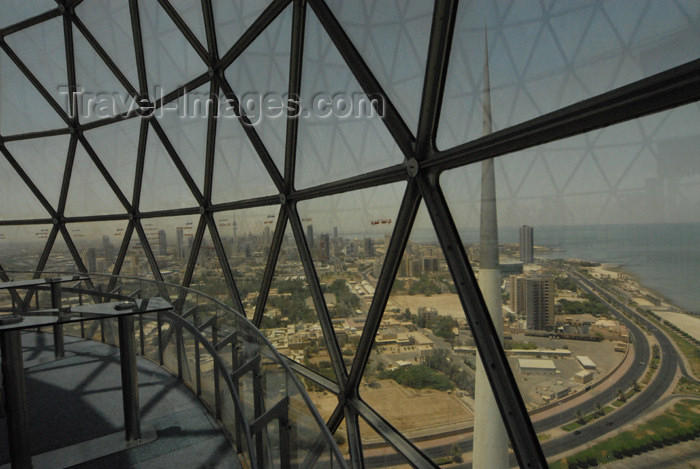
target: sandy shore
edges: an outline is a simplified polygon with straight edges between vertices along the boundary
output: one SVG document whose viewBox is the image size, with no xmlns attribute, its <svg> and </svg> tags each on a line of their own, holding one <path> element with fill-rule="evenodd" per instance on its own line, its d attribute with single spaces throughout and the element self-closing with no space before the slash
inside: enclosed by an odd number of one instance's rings
<svg viewBox="0 0 700 469">
<path fill-rule="evenodd" d="M 591 269 L 592 275 L 599 278 L 603 277 L 617 278 L 620 273 L 625 275 L 626 279 L 623 285 L 631 296 L 633 301 L 640 307 L 649 309 L 663 318 L 691 335 L 698 340 L 700 340 L 700 317 L 678 312 L 679 308 L 675 307 L 672 303 L 657 292 L 641 284 L 638 278 L 628 273 L 622 267 L 609 264 L 602 264 L 602 265 Z M 654 305 L 648 299 L 643 296 L 645 293 L 660 299 L 661 301 L 660 305 Z M 634 293 L 636 289 L 640 293 Z"/>
</svg>

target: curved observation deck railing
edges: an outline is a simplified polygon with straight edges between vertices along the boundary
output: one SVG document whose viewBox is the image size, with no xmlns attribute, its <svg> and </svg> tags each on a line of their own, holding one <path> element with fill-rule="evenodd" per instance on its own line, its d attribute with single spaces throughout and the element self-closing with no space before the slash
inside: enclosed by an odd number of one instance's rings
<svg viewBox="0 0 700 469">
<path fill-rule="evenodd" d="M 290 467 L 348 467 L 329 431 L 302 385 L 283 359 L 260 331 L 243 316 L 222 302 L 198 291 L 172 284 L 147 279 L 99 274 L 78 274 L 88 278 L 64 285 L 60 289 L 62 307 L 157 297 L 163 298 L 174 306 L 171 311 L 135 315 L 135 341 L 138 354 L 158 364 L 181 379 L 198 397 L 208 410 L 217 420 L 237 451 L 242 464 L 251 468 Z M 61 326 L 61 332 L 118 346 L 117 319 L 96 319 Z M 25 312 L 50 307 L 56 300 L 48 286 L 38 286 L 29 289 L 9 290 L 12 306 L 0 306 L 0 312 Z M 73 272 L 13 272 L 5 272 L 13 280 L 77 274 Z"/>
</svg>

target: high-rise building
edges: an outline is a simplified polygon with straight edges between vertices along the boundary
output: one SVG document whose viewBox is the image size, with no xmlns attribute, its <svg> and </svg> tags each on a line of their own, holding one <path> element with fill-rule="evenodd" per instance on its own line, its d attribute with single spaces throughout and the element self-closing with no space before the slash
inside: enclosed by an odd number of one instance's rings
<svg viewBox="0 0 700 469">
<path fill-rule="evenodd" d="M 511 308 L 516 314 L 525 315 L 527 329 L 536 330 L 551 330 L 554 325 L 555 315 L 554 301 L 555 289 L 554 279 L 552 275 L 536 274 L 532 275 L 525 274 L 521 275 L 510 277 L 510 298 Z"/>
<path fill-rule="evenodd" d="M 106 258 L 110 259 L 115 256 L 114 255 L 114 248 L 112 244 L 108 235 L 103 235 L 102 240 L 103 254 Z"/>
<path fill-rule="evenodd" d="M 310 248 L 314 248 L 315 246 L 314 241 L 313 224 L 312 226 L 311 224 L 307 226 L 307 241 Z"/>
<path fill-rule="evenodd" d="M 93 247 L 87 249 L 86 254 L 87 268 L 89 272 L 97 272 L 97 263 L 96 252 L 95 248 L 91 248 Z"/>
<path fill-rule="evenodd" d="M 167 242 L 166 231 L 162 229 L 158 231 L 159 247 L 159 253 L 162 257 L 167 255 Z"/>
<path fill-rule="evenodd" d="M 321 260 L 326 261 L 330 260 L 330 239 L 329 234 L 325 233 L 320 235 L 320 247 L 319 245 L 320 252 L 320 256 Z"/>
<path fill-rule="evenodd" d="M 520 259 L 522 263 L 528 264 L 533 262 L 534 256 L 533 233 L 533 228 L 526 225 L 521 226 L 519 231 L 520 249 Z"/>
<path fill-rule="evenodd" d="M 176 254 L 177 258 L 181 260 L 185 258 L 184 245 L 184 232 L 183 227 L 176 227 Z"/>
<path fill-rule="evenodd" d="M 364 239 L 364 254 L 366 258 L 373 257 L 375 254 L 374 245 L 374 241 L 371 237 L 367 237 L 365 238 Z"/>
</svg>

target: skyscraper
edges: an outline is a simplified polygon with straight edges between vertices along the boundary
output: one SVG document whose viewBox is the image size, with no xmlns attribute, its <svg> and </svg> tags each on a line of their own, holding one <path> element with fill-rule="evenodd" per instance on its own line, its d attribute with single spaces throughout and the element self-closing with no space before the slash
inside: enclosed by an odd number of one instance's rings
<svg viewBox="0 0 700 469">
<path fill-rule="evenodd" d="M 523 263 L 528 264 L 533 262 L 534 255 L 533 236 L 533 228 L 527 225 L 523 225 L 519 230 L 520 250 L 520 259 Z"/>
<path fill-rule="evenodd" d="M 103 252 L 104 256 L 110 259 L 114 256 L 114 249 L 110 241 L 110 239 L 108 235 L 103 235 L 102 240 Z"/>
<path fill-rule="evenodd" d="M 178 259 L 182 259 L 185 257 L 184 248 L 184 231 L 182 227 L 176 227 L 176 255 Z"/>
<path fill-rule="evenodd" d="M 307 228 L 307 241 L 310 248 L 314 248 L 315 247 L 314 242 L 313 225 L 308 225 Z"/>
<path fill-rule="evenodd" d="M 510 297 L 511 307 L 516 314 L 524 314 L 526 317 L 526 325 L 527 329 L 536 330 L 550 330 L 554 325 L 554 299 L 555 289 L 553 276 L 549 275 L 522 275 L 511 277 L 510 290 Z"/>
<path fill-rule="evenodd" d="M 96 252 L 95 248 L 88 248 L 86 252 L 87 267 L 89 272 L 96 272 L 97 270 L 97 265 Z"/>
<path fill-rule="evenodd" d="M 373 257 L 375 253 L 374 250 L 374 240 L 371 238 L 367 237 L 365 238 L 364 239 L 364 253 L 365 257 Z"/>
<path fill-rule="evenodd" d="M 167 255 L 167 242 L 166 231 L 162 229 L 158 231 L 159 245 L 159 253 L 162 257 Z"/>
<path fill-rule="evenodd" d="M 330 239 L 329 234 L 325 233 L 320 235 L 320 252 L 321 260 L 328 261 L 330 258 Z"/>
</svg>

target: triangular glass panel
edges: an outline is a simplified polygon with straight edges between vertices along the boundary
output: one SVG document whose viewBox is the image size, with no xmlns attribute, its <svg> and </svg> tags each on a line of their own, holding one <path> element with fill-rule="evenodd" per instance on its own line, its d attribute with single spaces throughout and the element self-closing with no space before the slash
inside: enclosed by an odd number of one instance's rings
<svg viewBox="0 0 700 469">
<path fill-rule="evenodd" d="M 190 288 L 206 294 L 226 303 L 230 306 L 232 306 L 231 296 L 223 274 L 220 262 L 210 233 L 208 227 L 205 227 L 202 243 L 198 252 Z"/>
<path fill-rule="evenodd" d="M 418 126 L 418 122 L 432 20 L 433 4 L 419 0 L 398 3 L 394 2 L 359 3 L 334 0 L 328 3 L 346 32 L 375 75 L 390 100 L 396 107 L 410 128 L 415 132 Z"/>
<path fill-rule="evenodd" d="M 214 0 L 212 4 L 214 21 L 218 46 L 219 55 L 222 56 L 239 40 L 241 36 L 253 23 L 264 10 L 271 3 L 269 0 L 252 2 L 231 2 L 224 0 Z"/>
<path fill-rule="evenodd" d="M 164 10 L 155 2 L 145 2 L 139 4 L 142 36 L 148 85 L 149 89 L 155 99 L 171 92 L 207 70 L 205 64 Z"/>
<path fill-rule="evenodd" d="M 225 71 L 225 75 L 234 92 L 240 101 L 243 112 L 247 115 L 281 173 L 284 173 L 284 163 L 287 115 L 283 109 L 275 107 L 267 110 L 265 99 L 270 99 L 269 103 L 274 105 L 274 99 L 279 104 L 288 91 L 289 64 L 291 43 L 292 4 L 275 19 Z"/>
<path fill-rule="evenodd" d="M 50 10 L 56 8 L 56 4 L 49 0 L 6 0 L 3 4 L 3 11 L 0 20 L 0 28 L 4 28 L 42 13 Z"/>
<path fill-rule="evenodd" d="M 164 280 L 170 283 L 180 284 L 183 280 L 193 247 L 193 243 L 200 219 L 199 215 L 187 215 L 174 217 L 146 219 L 142 220 L 142 225 L 150 246 L 156 259 Z"/>
<path fill-rule="evenodd" d="M 77 110 L 79 121 L 83 124 L 125 113 L 129 110 L 133 100 L 116 77 L 78 29 L 74 25 L 73 30 L 73 39 L 75 58 L 76 79 L 77 87 L 82 93 L 77 101 Z"/>
<path fill-rule="evenodd" d="M 266 304 L 260 330 L 266 335 L 278 352 L 333 381 L 337 380 L 331 363 L 327 345 L 315 308 L 310 289 L 290 226 L 288 224 Z"/>
<path fill-rule="evenodd" d="M 17 220 L 39 218 L 48 218 L 49 214 L 29 188 L 20 177 L 4 156 L 0 155 L 0 172 L 3 176 L 2 184 L 0 186 L 0 220 Z M 44 177 L 51 177 L 51 175 L 47 175 L 38 180 L 40 184 L 44 182 Z"/>
<path fill-rule="evenodd" d="M 148 279 L 154 279 L 153 271 L 148 260 L 147 256 L 136 229 L 134 229 L 120 270 L 117 274 L 123 276 Z"/>
<path fill-rule="evenodd" d="M 70 136 L 54 136 L 28 140 L 8 141 L 5 145 L 14 158 L 37 187 L 42 194 L 53 207 L 58 206 L 63 176 L 70 140 Z"/>
<path fill-rule="evenodd" d="M 550 28 L 543 26 L 538 32 L 533 44 L 532 52 L 528 57 L 527 63 L 522 75 L 529 89 L 538 86 L 543 86 L 551 90 L 557 88 L 555 84 L 542 80 L 551 77 L 556 77 L 555 83 L 560 82 L 565 74 L 570 73 L 570 69 L 567 68 L 568 58 L 563 55 Z M 554 108 L 558 107 L 558 103 L 552 102 L 551 97 L 546 108 Z"/>
<path fill-rule="evenodd" d="M 493 130 L 499 130 L 516 124 L 540 115 L 541 113 L 537 106 L 538 104 L 522 85 L 519 85 L 504 89 L 499 93 L 495 93 L 491 95 L 493 122 Z"/>
<path fill-rule="evenodd" d="M 138 90 L 138 75 L 134 50 L 133 33 L 130 13 L 129 2 L 116 2 L 112 0 L 96 0 L 88 3 L 80 3 L 76 9 L 76 13 L 89 31 L 97 40 L 110 57 L 124 74 L 133 86 Z"/>
<path fill-rule="evenodd" d="M 461 351 L 471 340 L 464 312 L 426 209 L 422 203 L 419 210 L 373 345 L 372 352 L 360 386 L 360 394 L 363 400 L 422 450 L 435 445 L 433 439 L 419 438 L 427 434 L 439 435 L 457 428 L 468 428 L 473 422 L 474 371 L 465 363 Z"/>
<path fill-rule="evenodd" d="M 296 188 L 307 187 L 353 176 L 402 162 L 403 156 L 386 128 L 378 113 L 371 104 L 313 12 L 307 11 L 307 18 L 301 95 L 303 112 L 300 117 L 296 167 Z M 331 97 L 329 90 L 337 91 Z"/>
<path fill-rule="evenodd" d="M 591 19 L 598 9 L 602 10 L 604 7 L 591 4 L 589 5 L 582 5 L 574 11 L 568 10 L 568 6 L 560 14 L 550 15 L 548 25 L 554 35 L 557 44 L 565 58 L 566 62 L 573 63 L 579 60 L 579 54 L 586 54 L 587 51 L 582 47 L 582 41 L 591 27 Z M 555 9 L 559 2 L 554 2 Z M 635 14 L 631 12 L 628 16 L 632 16 Z"/>
<path fill-rule="evenodd" d="M 566 194 L 587 193 L 605 193 L 611 190 L 611 186 L 610 182 L 602 172 L 602 168 L 598 164 L 594 155 L 582 148 L 579 154 L 570 154 L 569 163 L 576 166 L 574 173 L 567 185 L 563 188 Z M 530 187 L 536 184 L 537 175 L 537 170 L 535 170 L 526 183 Z M 551 196 L 553 192 L 552 189 L 540 188 L 538 196 Z M 561 158 L 563 156 L 558 154 L 552 156 Z"/>
<path fill-rule="evenodd" d="M 260 207 L 227 212 L 219 212 L 214 215 L 214 219 L 246 314 L 251 318 L 255 308 L 271 247 L 272 240 L 277 222 L 278 207 Z"/>
<path fill-rule="evenodd" d="M 639 55 L 629 54 L 631 61 L 624 65 L 631 66 L 625 75 L 630 79 L 624 83 L 639 79 L 639 69 L 644 77 L 666 70 L 697 58 L 697 51 L 695 46 L 700 38 L 698 31 L 699 22 L 698 13 L 698 5 L 694 4 L 685 5 L 673 3 L 667 6 L 661 5 L 657 2 L 649 1 L 639 10 L 643 11 L 643 17 L 635 26 L 634 32 L 625 38 L 626 53 L 629 49 L 641 51 Z M 619 18 L 621 12 L 617 12 L 615 16 Z M 610 24 L 610 17 L 604 17 Z M 608 5 L 600 5 L 602 9 Z M 618 28 L 613 23 L 615 31 Z"/>
<path fill-rule="evenodd" d="M 86 139 L 127 199 L 131 202 L 134 183 L 141 123 L 141 119 L 133 118 L 94 128 L 84 133 Z"/>
<path fill-rule="evenodd" d="M 239 120 L 231 117 L 219 117 L 217 121 L 217 133 L 215 151 L 212 200 L 215 203 L 245 199 L 268 195 L 276 195 L 278 191 L 258 154 L 245 134 Z"/>
<path fill-rule="evenodd" d="M 66 204 L 65 215 L 71 216 L 97 215 L 122 213 L 126 210 L 119 200 L 80 142 L 76 149 Z"/>
<path fill-rule="evenodd" d="M 127 226 L 127 221 L 101 221 L 103 222 L 75 223 L 67 224 L 66 228 L 82 259 L 85 266 L 90 273 L 102 273 L 111 274 L 114 270 L 115 264 Z"/>
<path fill-rule="evenodd" d="M 177 11 L 179 15 L 196 36 L 202 45 L 206 48 L 207 42 L 204 20 L 201 3 L 192 2 L 191 0 L 170 0 L 170 4 Z"/>
<path fill-rule="evenodd" d="M 12 34 L 3 38 L 46 90 L 66 113 L 70 114 L 68 94 L 68 80 L 63 22 L 62 17 L 58 17 Z"/>
<path fill-rule="evenodd" d="M 482 136 L 482 96 L 484 73 L 484 57 L 485 47 L 484 18 L 488 13 L 484 11 L 486 2 L 460 2 L 457 11 L 457 15 L 448 68 L 436 142 L 439 149 L 446 149 Z M 493 76 L 491 80 L 493 85 L 497 77 Z"/>
<path fill-rule="evenodd" d="M 336 335 L 348 370 L 352 364 L 374 294 L 405 187 L 405 183 L 398 183 L 299 202 L 298 209 L 305 229 L 306 237 L 321 285 L 325 293 L 327 306 L 332 319 Z"/>
<path fill-rule="evenodd" d="M 0 93 L 0 131 L 4 136 L 53 129 L 65 128 L 66 124 L 8 56 L 0 50 L 0 82 L 2 82 L 2 93 Z"/>
<path fill-rule="evenodd" d="M 59 232 L 56 237 L 47 261 L 42 271 L 42 272 L 47 273 L 74 272 L 80 271 L 61 233 Z"/>
<path fill-rule="evenodd" d="M 176 208 L 193 207 L 198 205 L 192 194 L 156 132 L 151 128 L 148 135 L 141 189 L 140 208 L 144 211 Z"/>
<path fill-rule="evenodd" d="M 210 100 L 210 86 L 208 83 L 192 91 L 187 93 L 167 107 L 174 106 L 173 110 L 163 110 L 163 115 L 158 120 L 172 145 L 201 192 L 203 192 L 204 185 L 208 119 L 210 113 L 214 111 L 215 100 Z"/>
<path fill-rule="evenodd" d="M 0 264 L 5 271 L 34 271 L 38 264 L 39 259 L 47 242 L 52 226 L 50 225 L 19 225 L 17 226 L 4 226 L 0 227 Z"/>
</svg>

